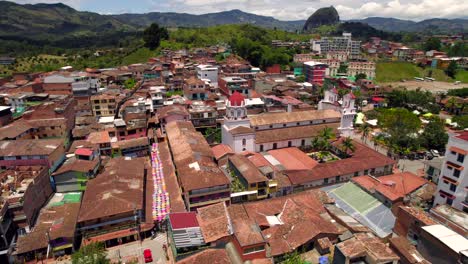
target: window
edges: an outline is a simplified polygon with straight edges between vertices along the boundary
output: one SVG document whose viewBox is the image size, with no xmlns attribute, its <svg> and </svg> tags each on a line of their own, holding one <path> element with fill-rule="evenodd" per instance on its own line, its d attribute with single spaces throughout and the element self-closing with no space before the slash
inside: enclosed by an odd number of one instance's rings
<svg viewBox="0 0 468 264">
<path fill-rule="evenodd" d="M 96 111 L 96 115 L 101 115 L 101 112 L 100 111 Z"/>
<path fill-rule="evenodd" d="M 246 140 L 244 137 L 242 140 L 242 145 L 245 146 L 246 144 Z"/>
<path fill-rule="evenodd" d="M 359 176 L 359 172 L 355 172 L 354 174 L 355 178 L 357 176 Z"/>
<path fill-rule="evenodd" d="M 335 182 L 339 182 L 340 180 L 340 176 L 336 176 L 335 178 Z"/>
<path fill-rule="evenodd" d="M 459 178 L 460 174 L 460 170 L 454 169 L 453 172 L 453 176 L 457 178 Z"/>
<path fill-rule="evenodd" d="M 288 147 L 291 147 L 292 146 L 292 142 L 290 141 L 288 141 Z"/>
<path fill-rule="evenodd" d="M 287 125 L 288 124 L 283 124 L 283 127 L 286 127 Z"/>
<path fill-rule="evenodd" d="M 324 180 L 324 184 L 328 184 L 328 178 L 325 178 Z"/>
<path fill-rule="evenodd" d="M 450 187 L 450 191 L 455 192 L 457 187 L 455 184 L 451 184 Z"/>
<path fill-rule="evenodd" d="M 300 122 L 297 122 L 297 126 L 301 125 L 300 124 Z"/>
<path fill-rule="evenodd" d="M 452 156 L 453 155 L 456 155 L 456 152 L 455 151 L 451 151 Z"/>
<path fill-rule="evenodd" d="M 457 161 L 461 163 L 465 162 L 464 161 L 464 159 L 465 155 L 459 154 L 458 153 Z"/>
<path fill-rule="evenodd" d="M 256 246 L 258 247 L 248 248 L 244 250 L 244 255 L 246 254 L 250 254 L 256 252 L 262 251 L 266 250 L 264 248 L 264 246 Z"/>
<path fill-rule="evenodd" d="M 262 145 L 260 145 L 260 152 L 263 152 L 264 150 L 264 146 Z"/>
<path fill-rule="evenodd" d="M 364 173 L 364 175 L 368 175 L 368 170 L 365 170 Z"/>
<path fill-rule="evenodd" d="M 277 149 L 277 143 L 273 143 L 273 149 Z"/>
<path fill-rule="evenodd" d="M 301 141 L 301 146 L 305 146 L 305 140 L 303 138 Z"/>
<path fill-rule="evenodd" d="M 273 125 L 270 125 L 269 128 L 273 128 Z"/>
<path fill-rule="evenodd" d="M 449 198 L 447 198 L 447 203 L 448 205 L 452 205 L 453 203 L 453 199 Z"/>
<path fill-rule="evenodd" d="M 453 168 L 452 167 L 447 165 L 447 169 L 449 170 L 453 170 Z"/>
</svg>

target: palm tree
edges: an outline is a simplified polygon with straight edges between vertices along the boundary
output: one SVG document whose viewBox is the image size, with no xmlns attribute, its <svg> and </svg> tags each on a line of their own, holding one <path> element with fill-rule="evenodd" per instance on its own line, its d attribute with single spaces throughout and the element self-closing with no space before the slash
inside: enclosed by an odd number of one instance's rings
<svg viewBox="0 0 468 264">
<path fill-rule="evenodd" d="M 335 136 L 333 134 L 333 129 L 328 127 L 325 127 L 324 129 L 320 131 L 319 136 L 323 139 L 327 141 L 334 138 Z"/>
<path fill-rule="evenodd" d="M 445 105 L 446 108 L 449 109 L 450 112 L 453 112 L 454 108 L 458 107 L 457 106 L 457 101 L 455 97 L 450 97 Z"/>
<path fill-rule="evenodd" d="M 369 125 L 366 123 L 364 123 L 360 128 L 360 132 L 362 133 L 362 137 L 361 139 L 366 143 L 368 135 L 369 135 L 371 129 Z"/>
<path fill-rule="evenodd" d="M 355 151 L 355 147 L 351 138 L 349 137 L 345 137 L 347 138 L 344 138 L 341 144 L 341 149 L 343 152 L 346 157 L 349 149 L 352 153 L 353 152 Z"/>
<path fill-rule="evenodd" d="M 318 150 L 320 146 L 320 138 L 318 137 L 314 137 L 311 142 L 311 148 L 314 150 Z"/>
</svg>

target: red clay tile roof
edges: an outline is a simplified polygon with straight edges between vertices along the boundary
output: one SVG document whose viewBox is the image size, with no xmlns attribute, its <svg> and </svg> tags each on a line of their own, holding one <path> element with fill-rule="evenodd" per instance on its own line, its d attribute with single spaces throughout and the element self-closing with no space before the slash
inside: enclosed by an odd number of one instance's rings
<svg viewBox="0 0 468 264">
<path fill-rule="evenodd" d="M 174 104 L 176 105 L 172 105 L 164 106 L 162 107 L 157 110 L 157 115 L 159 119 L 164 118 L 171 115 L 176 115 L 189 116 L 189 113 L 186 107 L 182 105 Z"/>
<path fill-rule="evenodd" d="M 253 164 L 259 168 L 267 166 L 272 167 L 270 168 L 274 169 L 273 165 L 270 164 L 270 162 L 268 162 L 262 154 L 253 152 L 242 152 L 241 154 L 247 157 Z"/>
<path fill-rule="evenodd" d="M 212 148 L 213 153 L 216 160 L 218 160 L 226 155 L 231 154 L 235 154 L 229 145 L 221 144 L 220 144 L 213 147 Z"/>
<path fill-rule="evenodd" d="M 19 120 L 7 125 L 0 128 L 0 140 L 8 139 L 12 139 L 32 129 L 33 127 L 26 122 Z"/>
<path fill-rule="evenodd" d="M 239 243 L 242 247 L 260 244 L 265 244 L 266 242 L 265 238 L 264 238 L 260 229 L 256 222 L 252 219 L 247 218 L 243 219 L 235 218 L 237 219 L 233 220 L 234 235 Z"/>
<path fill-rule="evenodd" d="M 225 185 L 228 186 L 230 182 L 226 175 L 222 172 L 214 162 L 214 155 L 209 145 L 203 135 L 195 130 L 194 125 L 190 122 L 179 121 L 170 123 L 166 127 L 167 137 L 172 153 L 173 160 L 178 173 L 177 174 L 181 184 L 182 189 L 186 192 L 193 190 L 206 188 Z"/>
<path fill-rule="evenodd" d="M 227 253 L 225 249 L 206 249 L 189 257 L 177 262 L 177 264 L 200 264 L 204 263 L 215 264 L 231 264 L 231 262 Z"/>
<path fill-rule="evenodd" d="M 247 134 L 254 133 L 254 130 L 248 127 L 242 126 L 238 126 L 228 131 L 233 135 Z"/>
<path fill-rule="evenodd" d="M 336 245 L 337 249 L 334 250 L 339 249 L 344 256 L 353 260 L 357 258 L 369 256 L 369 255 L 379 263 L 391 262 L 397 260 L 398 262 L 399 257 L 384 243 L 378 238 L 370 235 L 367 233 L 359 233 L 352 238 L 340 243 Z"/>
<path fill-rule="evenodd" d="M 323 195 L 317 190 L 313 190 L 282 197 L 274 198 L 268 200 L 242 204 L 249 218 L 255 221 L 262 229 L 263 236 L 267 241 L 271 247 L 271 256 L 277 256 L 282 255 L 293 251 L 299 247 L 320 236 L 335 235 L 340 235 L 339 231 L 333 223 L 326 220 L 319 215 L 327 213 L 320 198 Z M 269 222 L 266 216 L 273 218 L 278 218 L 281 224 L 275 225 Z"/>
<path fill-rule="evenodd" d="M 72 171 L 87 173 L 90 171 L 94 170 L 98 165 L 99 161 L 98 159 L 91 160 L 91 161 L 87 160 L 83 160 L 74 158 L 70 158 L 72 159 L 67 160 L 57 171 L 53 173 L 53 177 L 54 176 L 67 172 Z"/>
<path fill-rule="evenodd" d="M 240 106 L 244 103 L 245 97 L 237 91 L 236 91 L 229 97 L 229 101 L 231 105 L 232 106 Z"/>
<path fill-rule="evenodd" d="M 414 264 L 421 263 L 419 264 L 425 263 L 429 263 L 427 260 L 423 259 L 422 255 L 417 251 L 416 247 L 409 242 L 406 238 L 399 236 L 401 237 L 393 237 L 389 239 L 390 245 L 393 250 L 398 254 L 406 259 L 406 261 L 401 260 L 402 263 L 409 263 Z"/>
<path fill-rule="evenodd" d="M 399 206 L 399 209 L 404 211 L 411 215 L 420 221 L 425 225 L 431 225 L 438 224 L 429 214 L 422 210 L 414 207 L 404 206 Z"/>
<path fill-rule="evenodd" d="M 196 213 L 194 212 L 185 212 L 181 213 L 173 213 L 169 214 L 169 219 L 172 229 L 183 229 L 187 228 L 198 227 L 200 226 L 198 222 Z"/>
<path fill-rule="evenodd" d="M 126 149 L 131 148 L 140 147 L 144 146 L 149 147 L 149 141 L 148 137 L 139 137 L 141 138 L 137 138 L 131 139 L 118 141 L 111 144 L 112 146 L 112 148 L 121 149 Z"/>
<path fill-rule="evenodd" d="M 94 132 L 90 133 L 87 139 L 90 142 L 94 144 L 100 144 L 107 143 L 111 143 L 111 140 L 108 131 L 101 131 L 99 132 Z"/>
<path fill-rule="evenodd" d="M 458 134 L 456 137 L 463 140 L 468 141 L 468 131 L 463 131 L 463 132 Z"/>
<path fill-rule="evenodd" d="M 275 113 L 267 113 L 254 116 L 250 117 L 250 121 L 252 126 L 259 126 L 277 124 L 287 123 L 294 122 L 300 122 L 313 120 L 328 119 L 334 118 L 338 119 L 341 118 L 341 114 L 337 111 L 333 110 L 308 110 L 306 111 L 289 112 Z"/>
<path fill-rule="evenodd" d="M 63 148 L 63 139 L 29 139 L 27 140 L 5 141 L 0 141 L 0 156 L 19 156 L 42 155 L 50 155 L 59 148 Z"/>
<path fill-rule="evenodd" d="M 286 170 L 303 170 L 312 169 L 319 163 L 313 159 L 299 149 L 295 147 L 290 147 L 292 148 L 287 148 L 267 151 L 277 160 L 284 166 Z"/>
<path fill-rule="evenodd" d="M 84 156 L 91 156 L 93 154 L 93 150 L 88 148 L 80 148 L 75 151 L 76 156 L 77 155 Z"/>
<path fill-rule="evenodd" d="M 86 191 L 84 194 L 79 216 L 79 222 L 82 222 L 130 212 L 137 210 L 144 210 L 143 206 L 144 194 L 144 177 L 146 166 L 145 158 L 135 158 L 130 160 L 126 158 L 121 157 L 110 159 L 105 166 L 105 171 L 93 179 L 88 181 Z"/>
<path fill-rule="evenodd" d="M 332 128 L 334 133 L 336 133 L 340 123 L 329 123 L 327 124 L 315 125 L 299 126 L 282 128 L 274 129 L 261 130 L 256 132 L 255 142 L 258 144 L 273 142 L 285 141 L 289 140 L 305 138 L 312 138 L 319 135 L 320 131 L 327 127 Z"/>
<path fill-rule="evenodd" d="M 378 177 L 379 178 L 374 178 L 366 175 L 352 178 L 352 181 L 360 186 L 365 189 L 371 192 L 377 191 L 389 200 L 394 201 L 402 199 L 407 195 L 418 189 L 429 181 L 410 172 L 403 172 L 405 173 L 400 173 Z"/>
<path fill-rule="evenodd" d="M 249 184 L 253 183 L 266 182 L 268 181 L 268 178 L 261 173 L 258 169 L 249 159 L 244 156 L 240 154 L 235 154 L 231 156 L 230 155 L 229 160 L 231 163 L 237 170 L 247 182 Z"/>
<path fill-rule="evenodd" d="M 230 221 L 228 217 L 228 212 L 225 203 L 221 202 L 216 204 L 210 205 L 197 209 L 197 216 L 198 222 L 200 226 L 203 237 L 206 243 L 210 243 L 231 235 L 231 225 Z"/>
</svg>

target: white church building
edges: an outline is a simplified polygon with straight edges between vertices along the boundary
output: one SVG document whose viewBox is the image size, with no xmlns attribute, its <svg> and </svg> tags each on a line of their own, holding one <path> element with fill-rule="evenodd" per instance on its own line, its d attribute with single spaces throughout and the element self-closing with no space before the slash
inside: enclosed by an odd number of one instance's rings
<svg viewBox="0 0 468 264">
<path fill-rule="evenodd" d="M 350 94 L 345 97 L 343 107 L 337 102 L 338 96 L 320 103 L 324 106 L 318 110 L 297 111 L 293 112 L 267 113 L 257 115 L 247 116 L 247 111 L 245 105 L 245 97 L 236 91 L 226 102 L 226 114 L 222 128 L 222 143 L 230 146 L 234 152 L 250 151 L 261 152 L 279 148 L 309 146 L 313 138 L 317 136 L 324 128 L 328 127 L 333 129 L 335 133 L 347 135 L 351 134 L 353 129 L 352 125 L 355 113 L 354 104 L 354 95 Z M 335 103 L 337 107 L 331 107 Z M 333 93 L 328 96 L 334 96 Z"/>
</svg>

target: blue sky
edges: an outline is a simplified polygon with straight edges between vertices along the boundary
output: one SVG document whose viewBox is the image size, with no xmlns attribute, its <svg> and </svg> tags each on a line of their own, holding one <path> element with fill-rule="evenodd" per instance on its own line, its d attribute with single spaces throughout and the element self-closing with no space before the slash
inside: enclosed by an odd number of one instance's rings
<svg viewBox="0 0 468 264">
<path fill-rule="evenodd" d="M 429 18 L 468 18 L 468 0 L 61 0 L 16 0 L 12 2 L 23 3 L 54 3 L 61 2 L 71 6 L 76 9 L 96 12 L 104 14 L 133 13 L 162 12 L 183 12 L 197 14 L 237 9 L 256 14 L 270 16 L 283 20 L 292 20 L 305 19 L 313 13 L 318 8 L 332 5 L 336 7 L 342 19 L 364 18 L 373 16 L 390 17 L 413 20 L 421 20 Z"/>
</svg>

